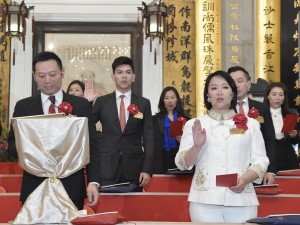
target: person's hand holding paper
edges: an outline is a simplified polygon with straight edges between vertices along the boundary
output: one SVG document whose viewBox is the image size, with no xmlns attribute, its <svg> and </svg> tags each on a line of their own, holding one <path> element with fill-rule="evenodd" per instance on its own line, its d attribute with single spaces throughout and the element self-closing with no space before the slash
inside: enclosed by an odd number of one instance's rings
<svg viewBox="0 0 300 225">
<path fill-rule="evenodd" d="M 237 178 L 238 174 L 236 173 L 232 174 L 230 174 L 218 175 L 216 177 L 216 186 L 225 187 L 231 187 L 236 185 L 237 183 Z"/>
</svg>

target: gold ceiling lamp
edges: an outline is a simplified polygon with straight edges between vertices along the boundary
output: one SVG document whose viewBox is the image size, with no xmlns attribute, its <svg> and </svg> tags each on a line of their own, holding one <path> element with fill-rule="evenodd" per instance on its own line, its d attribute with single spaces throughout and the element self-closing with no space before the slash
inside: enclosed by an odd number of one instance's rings
<svg viewBox="0 0 300 225">
<path fill-rule="evenodd" d="M 7 45 L 7 37 L 11 42 L 11 39 L 15 37 L 22 41 L 23 46 L 23 50 L 25 50 L 25 46 L 26 24 L 26 18 L 29 18 L 29 11 L 34 9 L 34 6 L 27 7 L 24 1 L 24 0 L 20 3 L 20 4 L 14 1 L 12 1 L 9 5 L 6 0 L 4 0 L 2 4 L 0 6 L 2 18 L 0 25 L 1 27 L 1 31 L 4 35 L 0 38 L 1 44 L 4 48 L 1 50 L 0 61 L 6 61 L 4 58 L 4 51 L 6 51 Z M 13 52 L 13 64 L 14 66 L 15 56 L 15 49 Z"/>
<path fill-rule="evenodd" d="M 175 9 L 174 5 L 167 6 L 166 4 L 161 1 L 163 0 L 155 0 L 148 4 L 148 5 L 144 2 L 142 2 L 143 7 L 138 7 L 138 10 L 141 11 L 142 16 L 141 27 L 139 21 L 139 16 L 138 19 L 138 28 L 140 32 L 141 34 L 142 32 L 142 42 L 143 40 L 143 35 L 145 35 L 145 39 L 150 38 L 150 52 L 152 52 L 152 42 L 155 38 L 159 38 L 159 44 L 161 44 L 161 42 L 168 32 L 168 20 L 167 20 L 169 15 L 172 16 L 171 20 L 174 20 L 175 14 Z M 154 62 L 156 65 L 156 49 L 154 49 Z"/>
</svg>

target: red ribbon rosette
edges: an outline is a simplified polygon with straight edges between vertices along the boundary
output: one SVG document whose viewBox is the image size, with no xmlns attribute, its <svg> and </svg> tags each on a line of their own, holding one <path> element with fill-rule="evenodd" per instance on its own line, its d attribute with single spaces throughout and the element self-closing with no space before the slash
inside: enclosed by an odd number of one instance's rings
<svg viewBox="0 0 300 225">
<path fill-rule="evenodd" d="M 137 113 L 138 115 L 139 110 L 138 106 L 134 105 L 136 104 L 132 104 L 128 106 L 127 110 L 129 111 L 130 115 L 135 116 Z"/>
<path fill-rule="evenodd" d="M 260 116 L 258 109 L 257 109 L 253 107 L 248 111 L 248 117 L 256 119 L 257 118 Z"/>
<path fill-rule="evenodd" d="M 67 102 L 62 102 L 58 107 L 58 112 L 61 113 L 65 113 L 65 115 L 70 115 L 72 112 L 73 108 L 71 104 Z"/>
<path fill-rule="evenodd" d="M 139 119 L 143 119 L 143 114 L 140 112 L 139 111 L 138 105 L 137 107 L 135 104 L 130 104 L 127 109 L 132 116 Z"/>
<path fill-rule="evenodd" d="M 234 118 L 233 116 L 233 121 L 235 122 L 236 128 L 243 129 L 245 132 L 248 128 L 247 126 L 246 123 L 247 125 L 247 120 L 248 120 L 246 116 L 242 114 L 235 114 Z"/>
<path fill-rule="evenodd" d="M 3 152 L 7 150 L 8 148 L 8 143 L 9 142 L 5 141 L 4 142 L 0 144 L 0 153 L 2 151 Z"/>
<path fill-rule="evenodd" d="M 183 125 L 185 125 L 186 121 L 187 120 L 183 117 L 179 117 L 178 116 L 177 121 L 182 122 Z"/>
</svg>

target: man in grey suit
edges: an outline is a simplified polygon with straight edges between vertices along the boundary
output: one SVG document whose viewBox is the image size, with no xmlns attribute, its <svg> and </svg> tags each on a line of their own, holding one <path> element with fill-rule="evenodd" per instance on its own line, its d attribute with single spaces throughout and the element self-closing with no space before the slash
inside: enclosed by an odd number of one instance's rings
<svg viewBox="0 0 300 225">
<path fill-rule="evenodd" d="M 259 112 L 263 119 L 263 120 L 259 121 L 260 123 L 260 128 L 265 142 L 266 152 L 270 162 L 268 169 L 264 177 L 263 184 L 273 184 L 275 181 L 275 175 L 277 171 L 276 164 L 276 151 L 275 147 L 276 144 L 275 133 L 270 111 L 267 105 L 257 101 L 248 98 L 248 92 L 251 86 L 251 82 L 249 73 L 242 67 L 236 66 L 228 69 L 227 71 L 236 83 L 238 93 L 238 97 L 237 112 L 240 113 L 239 102 L 243 102 L 242 106 L 243 112 L 247 115 L 250 108 L 256 108 Z"/>
<path fill-rule="evenodd" d="M 100 121 L 102 128 L 102 140 L 100 146 L 100 162 L 99 166 L 100 174 L 100 185 L 102 186 L 126 182 L 130 182 L 136 187 L 133 191 L 141 191 L 142 187 L 150 183 L 152 172 L 153 174 L 154 152 L 154 137 L 151 108 L 149 100 L 135 94 L 131 90 L 131 84 L 135 79 L 134 68 L 134 64 L 131 58 L 122 56 L 115 59 L 112 65 L 113 74 L 111 76 L 116 85 L 116 90 L 112 93 L 98 98 L 93 106 L 93 112 L 96 122 Z M 139 111 L 136 116 L 134 110 Z M 134 109 L 129 112 L 128 108 Z"/>
<path fill-rule="evenodd" d="M 33 76 L 41 93 L 18 101 L 15 107 L 13 117 L 31 116 L 34 115 L 48 114 L 48 109 L 51 104 L 58 106 L 63 102 L 67 102 L 71 104 L 73 108 L 73 114 L 79 117 L 88 117 L 90 152 L 90 163 L 87 167 L 87 178 L 89 183 L 87 187 L 85 182 L 84 169 L 82 169 L 71 175 L 61 180 L 70 198 L 79 210 L 83 209 L 84 203 L 84 198 L 88 197 L 88 205 L 92 206 L 97 204 L 99 197 L 98 186 L 97 182 L 99 175 L 98 167 L 99 165 L 98 156 L 99 152 L 95 125 L 93 118 L 91 107 L 87 100 L 81 97 L 74 96 L 64 93 L 61 88 L 64 75 L 64 71 L 61 60 L 54 52 L 41 52 L 33 59 Z M 24 171 L 23 175 L 20 199 L 23 204 L 29 195 L 44 181 L 45 177 L 38 177 Z M 16 158 L 18 157 L 15 142 L 14 130 L 11 127 L 8 139 L 9 147 L 8 154 Z M 55 102 L 50 101 L 49 96 L 55 96 Z"/>
</svg>

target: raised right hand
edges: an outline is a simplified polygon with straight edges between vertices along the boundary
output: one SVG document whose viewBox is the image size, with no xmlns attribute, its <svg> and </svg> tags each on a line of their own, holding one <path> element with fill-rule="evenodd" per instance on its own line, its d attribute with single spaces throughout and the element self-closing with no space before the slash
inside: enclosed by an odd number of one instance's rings
<svg viewBox="0 0 300 225">
<path fill-rule="evenodd" d="M 196 119 L 193 125 L 192 130 L 193 135 L 194 145 L 196 148 L 200 148 L 205 144 L 206 140 L 206 131 L 204 127 L 203 130 L 200 121 L 201 120 Z"/>
<path fill-rule="evenodd" d="M 86 80 L 85 87 L 84 96 L 89 102 L 93 102 L 97 97 L 97 94 L 94 89 L 94 81 L 92 80 L 88 80 L 87 82 Z"/>
</svg>

